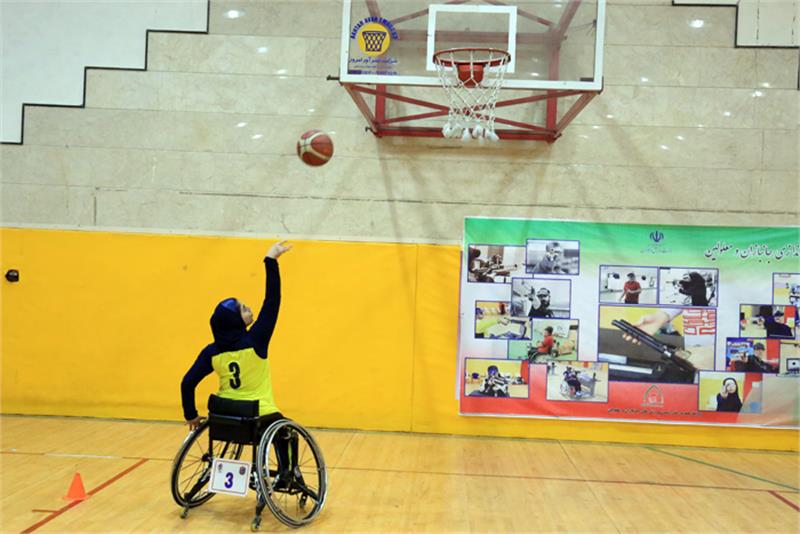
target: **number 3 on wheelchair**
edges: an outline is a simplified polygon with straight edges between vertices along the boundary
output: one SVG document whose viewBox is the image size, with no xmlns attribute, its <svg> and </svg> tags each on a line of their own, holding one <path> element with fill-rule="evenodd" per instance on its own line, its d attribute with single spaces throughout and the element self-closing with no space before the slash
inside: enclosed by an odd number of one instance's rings
<svg viewBox="0 0 800 534">
<path fill-rule="evenodd" d="M 227 399 L 211 395 L 209 399 L 209 417 L 187 436 L 174 460 L 171 477 L 171 489 L 174 500 L 182 508 L 181 517 L 186 518 L 190 509 L 200 506 L 212 498 L 216 491 L 244 495 L 249 488 L 255 491 L 257 500 L 255 515 L 251 523 L 251 529 L 256 532 L 261 526 L 261 513 L 266 505 L 279 521 L 290 527 L 300 527 L 312 521 L 323 509 L 327 490 L 327 473 L 321 450 L 309 432 L 299 424 L 290 420 L 258 416 L 258 402 Z M 249 466 L 249 480 L 240 480 L 247 471 L 245 462 L 233 463 L 241 458 L 245 445 L 252 446 L 252 460 Z M 212 479 L 216 476 L 221 477 L 212 486 Z M 233 466 L 238 470 L 221 470 Z M 212 471 L 216 467 L 219 473 Z"/>
</svg>

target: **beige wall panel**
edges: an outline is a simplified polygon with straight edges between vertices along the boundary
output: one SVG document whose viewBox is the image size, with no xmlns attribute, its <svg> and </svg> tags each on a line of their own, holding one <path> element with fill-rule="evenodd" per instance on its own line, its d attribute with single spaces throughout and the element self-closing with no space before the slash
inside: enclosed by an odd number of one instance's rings
<svg viewBox="0 0 800 534">
<path fill-rule="evenodd" d="M 338 84 L 317 78 L 244 75 L 90 70 L 88 78 L 86 107 L 150 110 L 252 113 L 275 115 L 298 115 L 357 118 L 361 116 L 350 98 Z M 607 85 L 602 95 L 594 100 L 575 120 L 573 124 L 645 125 L 660 126 L 698 126 L 725 128 L 781 128 L 796 127 L 799 96 L 796 91 L 786 90 L 631 86 Z M 545 107 L 540 103 L 501 109 L 497 115 L 512 119 L 542 121 Z M 415 98 L 444 101 L 442 90 L 437 88 L 391 88 L 392 92 Z M 389 100 L 386 105 L 389 116 L 419 112 L 421 107 Z M 514 97 L 528 92 L 506 91 L 503 98 Z M 441 125 L 441 117 L 431 123 Z"/>
<path fill-rule="evenodd" d="M 162 83 L 162 72 L 107 70 L 92 69 L 87 71 L 85 91 L 85 105 L 89 108 L 138 109 L 160 109 L 160 91 Z M 198 91 L 195 86 L 193 91 Z M 188 76 L 197 76 L 192 74 Z"/>
<path fill-rule="evenodd" d="M 97 225 L 103 227 L 133 227 L 157 230 L 166 228 L 216 232 L 235 232 L 280 235 L 310 235 L 340 239 L 367 236 L 377 240 L 416 239 L 456 242 L 462 236 L 464 216 L 515 217 L 535 217 L 662 224 L 742 224 L 742 212 L 729 211 L 722 213 L 696 212 L 665 203 L 662 207 L 652 209 L 566 208 L 562 207 L 486 205 L 480 202 L 468 203 L 427 204 L 415 202 L 358 201 L 354 200 L 328 200 L 258 197 L 242 195 L 204 195 L 146 190 L 115 191 L 102 190 L 97 192 Z M 786 224 L 786 215 L 765 213 L 747 223 L 757 225 Z"/>
<path fill-rule="evenodd" d="M 360 113 L 344 90 L 337 83 L 302 77 L 164 72 L 91 71 L 87 87 L 87 107 L 119 109 L 249 113 L 276 115 L 293 115 L 349 117 L 354 118 L 361 117 Z"/>
<path fill-rule="evenodd" d="M 3 183 L 0 187 L 0 215 L 3 223 L 14 223 L 83 226 L 91 226 L 94 222 L 94 200 L 91 188 L 79 188 L 45 185 Z"/>
<path fill-rule="evenodd" d="M 778 212 L 783 211 L 790 215 L 783 224 L 800 224 L 800 214 L 798 214 L 798 206 L 800 206 L 800 175 L 797 169 L 787 171 L 765 171 L 759 174 L 758 180 L 753 185 L 753 208 L 757 207 L 765 211 Z"/>
<path fill-rule="evenodd" d="M 171 150 L 275 154 L 293 154 L 297 136 L 306 129 L 317 128 L 333 132 L 339 157 L 345 156 L 435 159 L 478 159 L 491 158 L 497 161 L 531 161 L 563 163 L 614 164 L 624 161 L 628 164 L 655 167 L 686 167 L 760 169 L 761 155 L 761 131 L 700 128 L 688 135 L 684 129 L 643 127 L 603 127 L 599 129 L 577 125 L 569 128 L 559 142 L 549 145 L 543 143 L 511 142 L 480 145 L 476 143 L 465 145 L 459 141 L 398 138 L 378 140 L 363 131 L 363 120 L 286 116 L 277 121 L 275 117 L 236 114 L 164 112 L 88 109 L 31 108 L 26 125 L 26 138 L 30 144 L 92 146 L 114 148 L 122 147 Z M 686 142 L 675 141 L 676 135 L 686 135 Z M 249 122 L 246 128 L 236 127 L 241 122 Z"/>
<path fill-rule="evenodd" d="M 798 90 L 798 59 L 799 61 L 798 49 L 767 49 L 755 50 L 756 56 L 756 83 L 758 87 L 793 89 Z"/>
<path fill-rule="evenodd" d="M 73 148 L 25 145 L 1 147 L 8 170 L 3 177 L 5 182 L 135 189 L 146 189 L 316 199 L 361 199 L 427 202 L 481 202 L 503 205 L 539 205 L 569 207 L 618 207 L 623 197 L 627 206 L 659 208 L 668 205 L 681 209 L 711 210 L 719 208 L 720 194 L 724 194 L 725 210 L 744 210 L 752 208 L 753 186 L 761 181 L 761 172 L 755 171 L 592 165 L 569 165 L 480 161 L 427 160 L 386 163 L 374 158 L 342 158 L 322 168 L 314 168 L 301 164 L 293 154 L 284 156 L 90 148 Z M 782 210 L 791 210 L 791 205 L 783 204 Z"/>
<path fill-rule="evenodd" d="M 39 146 L 27 143 L 23 145 L 0 145 L 0 160 L 2 160 L 2 181 L 7 183 L 101 187 L 160 187 L 154 172 L 158 154 L 141 150 L 115 149 L 102 149 L 62 146 Z"/>
<path fill-rule="evenodd" d="M 301 75 L 305 73 L 306 39 L 294 37 L 230 36 L 181 34 L 175 33 L 151 33 L 149 37 L 148 56 L 148 71 L 204 72 L 291 75 Z"/>
<path fill-rule="evenodd" d="M 704 127 L 721 128 L 752 128 L 757 125 L 754 116 L 757 103 L 751 89 L 699 88 L 687 87 L 657 87 L 622 85 L 607 85 L 601 95 L 593 100 L 575 119 L 573 124 L 645 125 L 651 126 L 696 127 L 701 123 Z"/>
<path fill-rule="evenodd" d="M 753 91 L 755 104 L 756 127 L 768 129 L 775 128 L 797 129 L 800 121 L 800 93 L 796 90 L 778 90 L 758 89 Z"/>
<path fill-rule="evenodd" d="M 606 45 L 605 50 L 605 69 L 604 76 L 606 84 L 640 84 L 678 86 L 719 87 L 753 87 L 756 80 L 756 51 L 752 49 L 742 49 L 706 47 L 702 48 L 681 46 L 644 46 Z"/>
<path fill-rule="evenodd" d="M 321 38 L 319 39 L 306 39 L 305 64 L 305 74 L 308 76 L 317 76 L 323 79 L 329 75 L 336 76 L 340 75 L 339 66 L 341 42 L 340 38 Z"/>
<path fill-rule="evenodd" d="M 753 171 L 594 165 L 569 165 L 483 161 L 434 160 L 386 162 L 373 158 L 339 158 L 321 169 L 302 165 L 294 155 L 220 154 L 215 153 L 58 147 L 26 145 L 22 147 L 3 147 L 9 171 L 3 174 L 6 182 L 99 187 L 105 189 L 153 189 L 173 191 L 320 200 L 388 199 L 401 201 L 433 203 L 483 203 L 499 205 L 618 208 L 622 198 L 628 207 L 672 207 L 683 210 L 713 210 L 720 208 L 720 194 L 726 210 L 747 210 L 753 207 L 753 187 L 760 182 L 760 172 Z M 126 226 L 129 221 L 107 222 L 110 226 Z M 784 203 L 781 210 L 792 210 L 791 205 Z M 47 161 L 48 165 L 40 166 L 38 161 Z"/>
<path fill-rule="evenodd" d="M 278 1 L 246 0 L 211 0 L 209 23 L 209 32 L 216 34 L 253 35 L 283 35 L 293 37 L 333 37 L 339 35 L 341 25 L 342 11 L 341 2 L 337 0 L 288 0 Z"/>
<path fill-rule="evenodd" d="M 766 170 L 782 170 L 799 172 L 800 166 L 798 152 L 800 148 L 797 128 L 794 130 L 764 130 L 764 157 L 763 168 Z M 795 188 L 794 193 L 797 197 L 799 189 Z"/>
<path fill-rule="evenodd" d="M 734 41 L 735 10 L 704 7 L 678 8 L 671 5 L 654 5 L 645 7 L 641 5 L 608 3 L 606 13 L 606 44 L 612 44 L 682 46 L 706 46 L 731 47 Z M 702 26 L 698 27 L 699 22 L 689 25 L 694 21 L 702 21 Z"/>
</svg>

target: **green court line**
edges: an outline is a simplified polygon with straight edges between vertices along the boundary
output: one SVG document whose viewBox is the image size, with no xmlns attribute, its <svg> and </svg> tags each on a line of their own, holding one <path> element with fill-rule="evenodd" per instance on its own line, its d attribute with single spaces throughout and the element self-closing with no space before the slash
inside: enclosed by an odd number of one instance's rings
<svg viewBox="0 0 800 534">
<path fill-rule="evenodd" d="M 800 488 L 795 487 L 747 473 L 739 471 L 726 467 L 701 460 L 671 452 L 669 452 L 650 446 L 643 446 L 643 448 L 667 455 L 690 461 L 706 466 L 733 473 L 737 475 L 789 489 L 796 492 L 800 490 Z"/>
</svg>

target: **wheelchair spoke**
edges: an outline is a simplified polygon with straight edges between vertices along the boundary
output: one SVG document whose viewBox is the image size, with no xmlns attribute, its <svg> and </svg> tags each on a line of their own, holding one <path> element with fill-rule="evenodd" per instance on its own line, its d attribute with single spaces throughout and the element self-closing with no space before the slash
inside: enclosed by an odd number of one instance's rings
<svg viewBox="0 0 800 534">
<path fill-rule="evenodd" d="M 200 478 L 192 487 L 189 491 L 184 494 L 188 501 L 194 499 L 200 491 L 209 481 L 208 472 L 205 472 Z"/>
<path fill-rule="evenodd" d="M 181 467 L 181 472 L 197 464 L 202 462 L 203 460 L 202 458 L 198 458 L 190 462 L 184 462 Z"/>
<path fill-rule="evenodd" d="M 185 492 L 186 487 L 194 481 L 199 480 L 208 479 L 208 472 L 210 471 L 210 467 L 206 467 L 204 471 L 203 466 L 198 466 L 189 478 L 187 478 L 185 482 L 183 488 Z M 197 477 L 198 473 L 201 476 Z"/>
<path fill-rule="evenodd" d="M 186 501 L 191 501 L 198 497 L 198 495 L 202 497 L 208 491 L 199 491 L 207 485 L 208 481 L 208 477 L 201 477 L 198 479 L 191 479 L 186 481 L 181 489 L 181 493 Z"/>
</svg>

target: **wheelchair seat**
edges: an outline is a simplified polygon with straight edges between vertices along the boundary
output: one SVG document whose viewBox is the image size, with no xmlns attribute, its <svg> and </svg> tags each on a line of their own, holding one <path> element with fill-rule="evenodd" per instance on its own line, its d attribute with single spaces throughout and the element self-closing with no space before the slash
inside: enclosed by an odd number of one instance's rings
<svg viewBox="0 0 800 534">
<path fill-rule="evenodd" d="M 211 394 L 208 403 L 209 417 L 187 436 L 173 463 L 172 482 L 172 497 L 183 510 L 180 517 L 186 518 L 190 509 L 201 505 L 215 495 L 208 490 L 212 463 L 215 458 L 240 459 L 245 445 L 252 445 L 252 466 L 250 487 L 256 491 L 257 501 L 256 512 L 250 528 L 255 531 L 260 528 L 262 510 L 266 505 L 277 519 L 288 526 L 299 527 L 312 521 L 323 508 L 327 491 L 327 473 L 321 451 L 310 433 L 296 422 L 286 419 L 279 413 L 259 416 L 259 401 L 227 399 Z"/>
<path fill-rule="evenodd" d="M 264 430 L 259 423 L 259 402 L 254 400 L 243 400 L 227 399 L 211 394 L 208 401 L 208 415 L 210 439 L 246 445 L 254 445 L 260 440 L 260 432 Z"/>
</svg>

